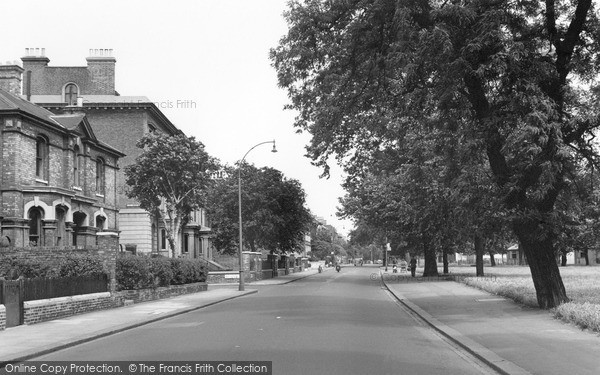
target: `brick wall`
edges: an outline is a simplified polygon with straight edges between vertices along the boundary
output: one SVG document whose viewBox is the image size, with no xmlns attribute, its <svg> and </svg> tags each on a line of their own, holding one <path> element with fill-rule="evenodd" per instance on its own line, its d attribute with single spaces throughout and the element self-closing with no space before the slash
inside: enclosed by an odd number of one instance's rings
<svg viewBox="0 0 600 375">
<path fill-rule="evenodd" d="M 168 287 L 160 287 L 153 289 L 127 290 L 114 293 L 113 295 L 116 299 L 127 300 L 131 300 L 135 303 L 143 302 L 168 298 L 175 296 L 200 292 L 207 290 L 207 283 L 190 283 L 192 284 L 176 285 L 172 285 Z"/>
<path fill-rule="evenodd" d="M 98 293 L 41 300 L 29 301 L 24 301 L 24 324 L 28 325 L 92 311 L 117 307 L 119 302 L 114 299 L 108 291 L 104 293 Z"/>
<path fill-rule="evenodd" d="M 141 149 L 136 147 L 137 140 L 144 136 L 144 132 L 145 114 L 143 109 L 124 109 L 118 110 L 106 109 L 86 108 L 86 115 L 98 139 L 127 155 L 119 160 L 119 164 L 121 168 L 116 174 L 114 183 L 117 191 L 119 207 L 124 207 L 128 204 L 136 204 L 136 201 L 128 198 L 125 193 L 125 182 L 124 167 L 135 163 L 135 158 L 141 153 Z"/>
<path fill-rule="evenodd" d="M 239 283 L 239 271 L 214 271 L 208 273 L 207 278 L 207 284 L 235 284 Z M 244 271 L 244 282 L 250 282 L 262 280 L 264 278 L 272 278 L 272 271 L 268 270 L 270 272 L 257 271 L 259 272 L 251 271 Z"/>
<path fill-rule="evenodd" d="M 88 312 L 125 306 L 125 301 L 132 301 L 136 303 L 168 298 L 175 296 L 200 292 L 207 290 L 207 283 L 192 283 L 194 284 L 178 285 L 166 287 L 161 287 L 154 289 L 146 289 L 130 291 L 123 291 L 112 293 L 107 292 L 32 301 L 28 301 L 24 302 L 24 324 L 28 325 Z M 0 330 L 4 329 L 6 320 L 4 305 L 0 305 Z"/>
<path fill-rule="evenodd" d="M 0 304 L 0 331 L 5 329 L 6 327 L 6 310 L 4 305 Z"/>
<path fill-rule="evenodd" d="M 22 59 L 23 63 L 23 67 L 25 71 L 32 71 L 31 93 L 34 95 L 62 95 L 64 86 L 68 83 L 74 83 L 78 86 L 80 95 L 114 95 L 115 91 L 115 59 L 100 59 L 88 58 L 88 66 L 62 67 L 58 67 L 48 66 L 49 59 L 45 58 L 32 58 L 26 57 Z"/>
</svg>

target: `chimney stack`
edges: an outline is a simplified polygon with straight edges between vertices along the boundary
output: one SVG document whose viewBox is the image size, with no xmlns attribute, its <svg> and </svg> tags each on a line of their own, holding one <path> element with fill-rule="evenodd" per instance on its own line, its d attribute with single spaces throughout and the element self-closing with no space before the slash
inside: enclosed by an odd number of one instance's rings
<svg viewBox="0 0 600 375">
<path fill-rule="evenodd" d="M 27 71 L 30 65 L 36 66 L 40 66 L 44 67 L 47 66 L 50 60 L 45 56 L 45 48 L 25 48 L 25 56 L 20 59 L 23 61 L 23 68 Z"/>
<path fill-rule="evenodd" d="M 5 65 L 0 63 L 0 89 L 7 91 L 15 95 L 21 95 L 22 74 L 25 70 L 16 63 L 18 62 L 8 62 Z"/>
<path fill-rule="evenodd" d="M 116 60 L 113 56 L 113 49 L 90 49 L 89 52 L 90 56 L 86 58 L 88 65 L 88 70 L 90 74 L 91 82 L 90 92 L 91 91 L 97 94 L 114 95 L 115 91 L 115 68 Z"/>
</svg>

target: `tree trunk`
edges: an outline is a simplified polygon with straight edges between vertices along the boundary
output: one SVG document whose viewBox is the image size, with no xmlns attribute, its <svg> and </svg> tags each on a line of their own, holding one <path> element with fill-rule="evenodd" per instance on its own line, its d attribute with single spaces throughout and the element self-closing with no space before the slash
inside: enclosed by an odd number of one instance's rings
<svg viewBox="0 0 600 375">
<path fill-rule="evenodd" d="M 588 251 L 587 249 L 582 251 L 583 252 L 586 264 L 586 266 L 589 266 L 590 265 Z"/>
<path fill-rule="evenodd" d="M 518 264 L 521 265 L 525 265 L 525 262 L 523 246 L 520 244 L 519 243 L 518 250 Z"/>
<path fill-rule="evenodd" d="M 496 262 L 494 257 L 495 253 L 493 251 L 489 251 L 490 259 L 490 261 L 491 267 L 495 267 L 496 266 Z"/>
<path fill-rule="evenodd" d="M 478 233 L 476 233 L 474 238 L 474 242 L 476 258 L 476 276 L 484 276 L 484 267 L 483 263 L 484 247 L 484 241 L 482 236 Z"/>
<path fill-rule="evenodd" d="M 424 277 L 433 276 L 439 276 L 437 265 L 437 258 L 435 250 L 430 244 L 430 242 L 426 235 L 423 239 L 423 246 L 425 262 L 423 275 Z"/>
<path fill-rule="evenodd" d="M 161 218 L 162 218 L 169 245 L 171 249 L 171 257 L 174 258 L 181 252 L 179 250 L 181 245 L 180 230 L 181 230 L 180 225 L 181 220 L 173 212 L 165 208 L 161 210 Z"/>
<path fill-rule="evenodd" d="M 448 264 L 448 252 L 447 248 L 443 248 L 443 274 L 447 274 L 449 273 Z"/>
<path fill-rule="evenodd" d="M 560 274 L 558 266 L 555 260 L 555 255 L 551 237 L 548 235 L 542 239 L 539 238 L 539 231 L 538 222 L 534 219 L 525 219 L 513 224 L 513 229 L 519 240 L 522 247 L 530 268 L 536 292 L 538 304 L 541 309 L 548 309 L 556 307 L 562 303 L 569 301 Z"/>
<path fill-rule="evenodd" d="M 567 265 L 567 253 L 563 251 L 561 251 L 561 266 L 563 266 L 563 267 Z"/>
</svg>

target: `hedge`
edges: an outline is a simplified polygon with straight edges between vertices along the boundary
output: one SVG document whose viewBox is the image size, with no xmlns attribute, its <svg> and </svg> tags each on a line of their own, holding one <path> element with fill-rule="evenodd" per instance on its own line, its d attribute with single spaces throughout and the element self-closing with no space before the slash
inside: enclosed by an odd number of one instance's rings
<svg viewBox="0 0 600 375">
<path fill-rule="evenodd" d="M 129 290 L 151 288 L 155 288 L 160 286 L 177 285 L 206 281 L 206 271 L 202 262 L 193 259 L 165 258 L 152 258 L 141 256 L 126 256 L 117 259 L 116 270 L 116 281 L 118 290 Z"/>
<path fill-rule="evenodd" d="M 50 278 L 93 275 L 107 273 L 103 266 L 102 258 L 97 255 L 91 254 L 65 254 L 57 255 L 54 261 L 50 264 L 45 261 L 37 259 L 25 258 L 15 254 L 0 256 L 0 276 L 9 279 L 16 279 L 22 276 L 26 278 Z"/>
</svg>

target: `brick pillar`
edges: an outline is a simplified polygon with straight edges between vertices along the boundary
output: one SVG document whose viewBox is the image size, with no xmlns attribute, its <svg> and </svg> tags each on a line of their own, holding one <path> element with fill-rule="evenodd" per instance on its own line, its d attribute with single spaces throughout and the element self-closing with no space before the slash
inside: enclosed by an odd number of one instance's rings
<svg viewBox="0 0 600 375">
<path fill-rule="evenodd" d="M 24 219 L 18 218 L 5 217 L 2 221 L 1 230 L 1 235 L 9 238 L 11 247 L 24 247 L 28 246 L 29 242 L 28 237 L 28 220 Z"/>
<path fill-rule="evenodd" d="M 72 246 L 73 244 L 73 234 L 74 236 L 73 227 L 76 225 L 72 222 L 66 222 L 65 225 L 65 237 L 63 241 L 63 245 L 66 246 Z"/>
<path fill-rule="evenodd" d="M 119 248 L 119 238 L 118 233 L 114 232 L 97 232 L 98 253 L 103 256 L 104 262 L 104 266 L 108 269 L 110 282 L 109 291 L 113 294 L 116 290 L 116 260 Z"/>
<path fill-rule="evenodd" d="M 72 233 L 77 236 L 77 247 L 90 247 L 96 245 L 96 234 L 98 230 L 96 227 L 87 226 L 83 226 L 78 228 L 77 232 Z"/>
<path fill-rule="evenodd" d="M 57 227 L 57 220 L 43 220 L 42 222 L 43 242 L 43 246 L 55 246 L 55 239 Z"/>
</svg>

